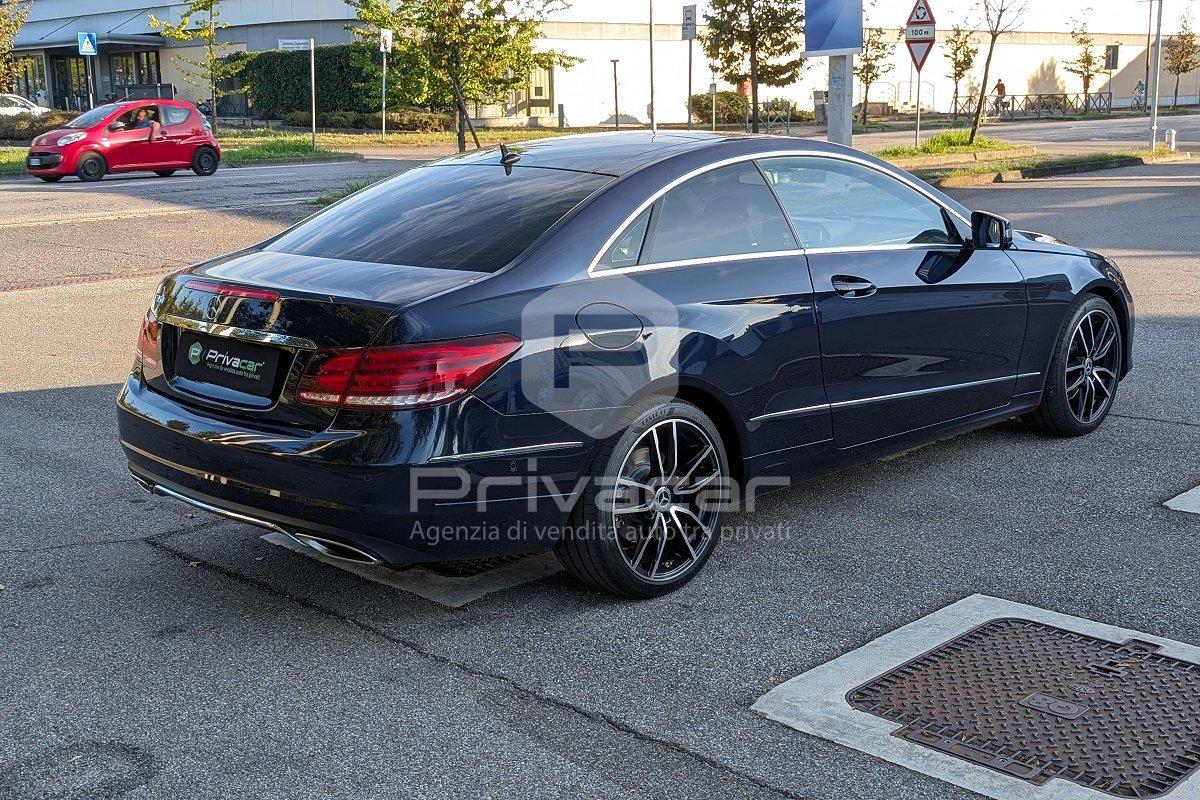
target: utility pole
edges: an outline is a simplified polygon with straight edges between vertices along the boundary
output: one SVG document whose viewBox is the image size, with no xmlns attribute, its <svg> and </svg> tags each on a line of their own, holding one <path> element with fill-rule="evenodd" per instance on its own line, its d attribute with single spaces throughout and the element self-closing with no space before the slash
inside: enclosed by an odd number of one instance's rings
<svg viewBox="0 0 1200 800">
<path fill-rule="evenodd" d="M 648 0 L 649 6 L 649 85 L 650 93 L 649 114 L 651 130 L 656 132 L 655 97 L 654 68 L 654 17 L 653 0 Z"/>
<path fill-rule="evenodd" d="M 619 130 L 620 121 L 619 120 L 618 81 L 618 67 L 619 59 L 613 58 L 611 62 L 613 66 L 613 87 L 614 109 L 614 121 L 615 129 Z"/>
<path fill-rule="evenodd" d="M 1161 69 L 1162 45 L 1162 26 L 1163 0 L 1159 0 L 1154 47 L 1152 79 L 1154 88 L 1149 93 L 1151 99 L 1150 114 L 1151 127 L 1150 134 L 1150 150 L 1153 152 L 1157 145 L 1159 92 L 1160 88 L 1159 77 Z"/>
</svg>

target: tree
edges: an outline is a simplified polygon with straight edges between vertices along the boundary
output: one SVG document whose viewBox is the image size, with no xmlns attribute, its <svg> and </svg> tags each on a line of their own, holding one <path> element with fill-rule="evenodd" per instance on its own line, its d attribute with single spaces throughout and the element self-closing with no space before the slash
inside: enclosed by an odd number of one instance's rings
<svg viewBox="0 0 1200 800">
<path fill-rule="evenodd" d="M 196 42 L 204 49 L 200 58 L 191 58 L 178 55 L 174 56 L 181 74 L 196 87 L 207 87 L 212 110 L 213 128 L 217 128 L 217 106 L 220 98 L 246 91 L 246 87 L 233 89 L 226 86 L 227 82 L 238 75 L 243 65 L 241 60 L 228 58 L 233 46 L 218 39 L 218 33 L 229 25 L 221 21 L 220 0 L 189 0 L 182 13 L 178 23 L 172 23 L 158 18 L 151 12 L 148 18 L 149 25 L 169 40 L 179 45 Z"/>
<path fill-rule="evenodd" d="M 968 142 L 974 144 L 981 124 L 987 97 L 990 68 L 997 42 L 1000 37 L 1010 32 L 1020 25 L 1021 18 L 1026 10 L 1025 0 L 981 0 L 982 9 L 988 38 L 988 47 L 980 89 Z"/>
<path fill-rule="evenodd" d="M 18 64 L 13 52 L 15 38 L 27 19 L 31 9 L 32 2 L 12 2 L 10 3 L 0 3 L 0 92 L 12 92 L 18 69 Z"/>
<path fill-rule="evenodd" d="M 888 32 L 880 28 L 865 28 L 863 50 L 855 60 L 853 71 L 863 88 L 863 98 L 861 118 L 862 125 L 866 125 L 868 120 L 868 109 L 869 91 L 872 85 L 896 66 L 890 60 L 895 48 L 895 44 Z"/>
<path fill-rule="evenodd" d="M 1174 93 L 1172 107 L 1177 106 L 1181 75 L 1192 71 L 1200 67 L 1200 42 L 1192 29 L 1190 14 L 1185 14 L 1181 21 L 1179 34 L 1166 42 L 1164 48 L 1164 65 L 1169 73 L 1175 76 Z"/>
<path fill-rule="evenodd" d="M 1068 72 L 1079 76 L 1082 80 L 1085 98 L 1090 91 L 1092 80 L 1103 68 L 1104 60 L 1093 51 L 1094 37 L 1089 33 L 1086 20 L 1071 20 L 1071 36 L 1079 50 L 1077 59 L 1063 63 L 1064 69 Z M 1086 9 L 1084 13 L 1090 13 L 1091 9 Z"/>
<path fill-rule="evenodd" d="M 749 81 L 751 89 L 752 131 L 758 132 L 760 123 L 758 86 L 785 86 L 794 83 L 804 69 L 804 59 L 797 56 L 803 31 L 804 13 L 802 0 L 711 0 L 705 20 L 709 30 L 702 43 L 705 53 L 723 79 L 735 84 Z"/>
<path fill-rule="evenodd" d="M 950 65 L 950 71 L 947 76 L 952 80 L 954 87 L 952 106 L 953 115 L 957 118 L 961 81 L 971 73 L 978 53 L 978 46 L 972 43 L 972 31 L 962 25 L 954 25 L 945 41 L 946 55 Z"/>
<path fill-rule="evenodd" d="M 409 39 L 403 46 L 417 48 L 429 67 L 428 97 L 431 103 L 456 108 L 459 151 L 466 150 L 467 103 L 493 103 L 510 92 L 526 86 L 534 69 L 568 68 L 580 60 L 559 51 L 539 51 L 534 48 L 534 40 L 541 37 L 541 24 L 549 14 L 567 7 L 565 0 L 393 0 L 350 0 L 366 27 L 355 29 L 358 36 L 376 38 L 381 27 L 396 31 L 396 40 Z"/>
</svg>

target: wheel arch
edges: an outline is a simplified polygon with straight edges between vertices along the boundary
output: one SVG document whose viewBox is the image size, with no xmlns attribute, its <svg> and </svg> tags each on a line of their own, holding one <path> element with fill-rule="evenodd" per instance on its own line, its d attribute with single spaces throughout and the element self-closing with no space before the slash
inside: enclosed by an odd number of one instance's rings
<svg viewBox="0 0 1200 800">
<path fill-rule="evenodd" d="M 689 376 L 680 376 L 675 379 L 665 379 L 649 384 L 630 399 L 629 404 L 633 405 L 651 396 L 673 397 L 696 406 L 712 421 L 721 437 L 728 457 L 731 476 L 740 481 L 744 474 L 744 451 L 745 433 L 735 414 L 721 397 L 720 391 L 706 382 Z"/>
<path fill-rule="evenodd" d="M 1120 327 L 1122 340 L 1124 345 L 1122 353 L 1122 379 L 1128 374 L 1132 367 L 1132 322 L 1127 303 L 1118 288 L 1102 280 L 1098 280 L 1084 288 L 1079 294 L 1081 299 L 1090 294 L 1101 298 L 1110 304 L 1117 316 Z"/>
</svg>

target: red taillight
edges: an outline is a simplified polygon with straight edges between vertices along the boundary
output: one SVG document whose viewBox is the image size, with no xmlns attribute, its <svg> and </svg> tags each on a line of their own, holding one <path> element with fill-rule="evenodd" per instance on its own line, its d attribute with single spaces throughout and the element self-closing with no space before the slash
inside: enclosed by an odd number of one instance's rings
<svg viewBox="0 0 1200 800">
<path fill-rule="evenodd" d="M 136 351 L 137 358 L 140 363 L 153 365 L 158 363 L 158 345 L 160 325 L 152 311 L 147 311 L 142 323 L 138 339 Z"/>
<path fill-rule="evenodd" d="M 187 288 L 216 294 L 220 296 L 253 299 L 268 302 L 276 302 L 279 298 L 278 292 L 272 290 L 241 286 L 197 279 L 189 279 L 184 283 Z"/>
<path fill-rule="evenodd" d="M 450 401 L 469 392 L 491 374 L 522 345 L 519 339 L 506 333 L 455 340 L 368 348 L 321 350 L 315 354 L 298 386 L 297 398 L 304 403 L 364 409 L 389 409 L 421 407 Z"/>
</svg>

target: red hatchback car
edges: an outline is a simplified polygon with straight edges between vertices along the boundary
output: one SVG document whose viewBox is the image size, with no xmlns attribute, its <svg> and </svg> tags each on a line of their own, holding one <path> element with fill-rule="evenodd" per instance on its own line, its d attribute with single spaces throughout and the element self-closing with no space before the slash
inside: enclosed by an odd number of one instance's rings
<svg viewBox="0 0 1200 800">
<path fill-rule="evenodd" d="M 125 101 L 99 106 L 79 116 L 63 127 L 40 135 L 32 141 L 26 160 L 27 172 L 48 182 L 55 182 L 72 173 L 83 181 L 98 181 L 110 172 L 152 171 L 161 176 L 169 176 L 179 169 L 190 169 L 198 175 L 212 175 L 220 162 L 220 148 L 205 117 L 190 102 L 162 99 Z"/>
</svg>

